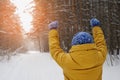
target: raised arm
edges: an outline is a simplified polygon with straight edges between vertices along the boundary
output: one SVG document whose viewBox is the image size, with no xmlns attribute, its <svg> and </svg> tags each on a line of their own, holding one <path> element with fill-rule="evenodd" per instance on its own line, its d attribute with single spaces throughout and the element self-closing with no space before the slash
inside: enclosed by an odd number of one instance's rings
<svg viewBox="0 0 120 80">
<path fill-rule="evenodd" d="M 61 49 L 59 40 L 58 31 L 57 33 L 58 22 L 55 21 L 55 22 L 50 23 L 48 27 L 49 27 L 50 30 L 49 35 L 49 47 L 50 53 L 51 55 L 60 66 L 62 66 L 63 61 L 62 61 L 66 55 L 62 49 Z"/>
<path fill-rule="evenodd" d="M 100 27 L 100 21 L 94 18 L 92 19 L 91 19 L 90 23 L 93 28 L 92 29 L 94 40 L 95 43 L 99 52 L 101 53 L 104 59 L 106 58 L 107 50 L 106 42 L 104 36 L 104 34 L 101 28 Z"/>
<path fill-rule="evenodd" d="M 63 53 L 63 51 L 60 47 L 60 45 L 58 33 L 56 29 L 52 29 L 51 31 L 50 29 L 49 36 L 49 48 L 50 52 L 53 57 L 54 58 L 55 58 L 61 53 Z"/>
</svg>

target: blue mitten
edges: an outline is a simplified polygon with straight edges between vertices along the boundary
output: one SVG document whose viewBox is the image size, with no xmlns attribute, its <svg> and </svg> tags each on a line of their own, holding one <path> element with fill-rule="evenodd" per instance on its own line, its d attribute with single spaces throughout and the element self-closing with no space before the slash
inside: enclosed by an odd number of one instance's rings
<svg viewBox="0 0 120 80">
<path fill-rule="evenodd" d="M 100 21 L 98 19 L 94 18 L 93 17 L 90 21 L 90 25 L 93 27 L 96 26 L 100 26 Z"/>
<path fill-rule="evenodd" d="M 50 30 L 53 29 L 57 29 L 58 27 L 58 23 L 59 25 L 58 21 L 55 21 L 51 22 L 48 26 L 48 27 Z"/>
</svg>

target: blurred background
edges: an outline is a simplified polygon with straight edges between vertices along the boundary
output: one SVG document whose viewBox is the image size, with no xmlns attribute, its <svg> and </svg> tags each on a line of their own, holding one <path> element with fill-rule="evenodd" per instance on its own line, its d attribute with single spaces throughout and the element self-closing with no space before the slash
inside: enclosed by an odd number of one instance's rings
<svg viewBox="0 0 120 80">
<path fill-rule="evenodd" d="M 120 0 L 0 0 L 0 56 L 8 55 L 9 56 L 19 53 L 24 53 L 28 51 L 32 51 L 49 52 L 48 43 L 48 32 L 49 32 L 48 28 L 48 24 L 54 20 L 58 20 L 60 24 L 59 30 L 61 46 L 67 53 L 71 47 L 71 42 L 73 35 L 79 31 L 86 31 L 91 33 L 91 30 L 89 22 L 92 17 L 94 17 L 98 18 L 101 22 L 101 26 L 105 34 L 105 36 L 110 56 L 110 60 L 112 61 L 115 59 L 119 59 L 118 55 L 120 54 Z"/>
</svg>

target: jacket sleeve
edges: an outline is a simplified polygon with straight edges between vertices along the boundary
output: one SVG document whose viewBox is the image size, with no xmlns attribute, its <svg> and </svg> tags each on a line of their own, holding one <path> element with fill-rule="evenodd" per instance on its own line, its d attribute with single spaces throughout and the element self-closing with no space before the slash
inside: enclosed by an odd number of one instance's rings
<svg viewBox="0 0 120 80">
<path fill-rule="evenodd" d="M 105 60 L 107 52 L 107 48 L 106 43 L 102 29 L 98 26 L 95 26 L 92 31 L 93 33 L 94 41 L 97 47 L 97 51 L 98 50 L 100 54 L 102 54 L 103 59 Z"/>
<path fill-rule="evenodd" d="M 66 56 L 67 58 L 67 54 L 65 54 L 65 53 L 60 47 L 60 45 L 58 33 L 56 29 L 52 29 L 51 31 L 50 29 L 49 36 L 49 47 L 50 53 L 51 55 L 58 64 L 62 67 L 63 62 L 63 58 L 64 60 Z"/>
</svg>

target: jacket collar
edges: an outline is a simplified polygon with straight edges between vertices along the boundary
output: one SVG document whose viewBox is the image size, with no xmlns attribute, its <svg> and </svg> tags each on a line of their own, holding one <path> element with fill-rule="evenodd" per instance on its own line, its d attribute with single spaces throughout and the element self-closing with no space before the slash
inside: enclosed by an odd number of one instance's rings
<svg viewBox="0 0 120 80">
<path fill-rule="evenodd" d="M 88 44 L 76 45 L 72 46 L 72 47 L 69 52 L 79 51 L 92 50 L 96 50 L 97 49 L 95 44 L 93 42 L 92 44 Z"/>
</svg>

